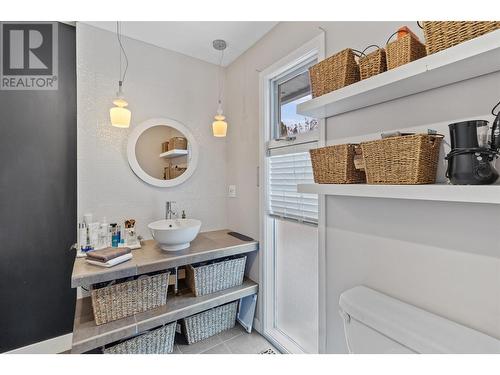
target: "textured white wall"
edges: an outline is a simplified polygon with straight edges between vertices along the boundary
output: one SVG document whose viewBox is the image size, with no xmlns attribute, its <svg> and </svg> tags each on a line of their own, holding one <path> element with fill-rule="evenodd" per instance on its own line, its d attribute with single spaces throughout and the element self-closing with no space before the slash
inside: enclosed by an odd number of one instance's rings
<svg viewBox="0 0 500 375">
<path fill-rule="evenodd" d="M 327 326 L 319 328 L 327 330 L 327 352 L 337 353 L 346 351 L 341 319 L 338 313 L 338 299 L 341 292 L 355 285 L 363 284 L 496 337 L 500 339 L 500 253 L 495 235 L 500 211 L 497 207 L 466 204 L 385 200 L 364 198 L 331 198 L 327 199 L 327 239 L 326 259 L 327 281 Z M 421 35 L 414 22 L 285 22 L 280 24 L 227 68 L 227 111 L 231 126 L 228 138 L 228 159 L 227 180 L 239 186 L 238 198 L 228 200 L 228 219 L 237 230 L 259 236 L 258 191 L 255 170 L 259 162 L 259 91 L 258 72 L 286 55 L 320 33 L 319 26 L 326 30 L 326 56 L 347 47 L 362 49 L 372 42 L 383 46 L 388 36 L 400 26 L 406 24 Z M 350 139 L 359 140 L 361 135 L 396 129 L 426 129 L 427 125 L 450 121 L 454 119 L 487 114 L 500 97 L 500 72 L 333 117 L 327 120 L 327 143 L 334 144 Z M 258 275 L 258 265 L 255 259 L 252 268 L 253 275 Z M 447 126 L 442 124 L 437 129 L 447 134 Z"/>
<path fill-rule="evenodd" d="M 130 62 L 124 89 L 132 114 L 131 129 L 120 129 L 110 126 L 108 111 L 117 89 L 118 74 L 118 48 L 115 34 L 83 24 L 77 23 L 78 130 L 78 217 L 90 211 L 98 221 L 105 215 L 109 223 L 131 217 L 137 220 L 139 233 L 150 239 L 146 224 L 164 216 L 165 200 L 177 201 L 176 209 L 180 212 L 184 208 L 188 216 L 202 219 L 202 231 L 227 228 L 225 191 L 226 173 L 226 141 L 211 136 L 211 122 L 217 107 L 217 66 L 128 38 L 122 38 Z M 200 147 L 200 157 L 197 169 L 192 177 L 181 185 L 171 188 L 159 188 L 148 185 L 138 178 L 129 167 L 126 155 L 127 137 L 134 126 L 145 120 L 158 117 L 171 118 L 182 122 L 191 130 Z"/>
<path fill-rule="evenodd" d="M 343 48 L 350 47 L 362 50 L 366 46 L 373 43 L 384 44 L 388 36 L 405 22 L 329 22 L 281 22 L 228 67 L 226 74 L 226 111 L 230 125 L 227 138 L 227 183 L 238 185 L 238 197 L 227 200 L 227 212 L 228 220 L 234 229 L 254 237 L 259 238 L 259 192 L 257 186 L 257 169 L 259 162 L 259 72 L 295 50 L 321 33 L 320 27 L 326 30 L 327 56 Z M 258 280 L 258 259 L 254 256 L 249 259 L 251 277 Z M 239 213 L 245 211 L 245 216 Z"/>
</svg>

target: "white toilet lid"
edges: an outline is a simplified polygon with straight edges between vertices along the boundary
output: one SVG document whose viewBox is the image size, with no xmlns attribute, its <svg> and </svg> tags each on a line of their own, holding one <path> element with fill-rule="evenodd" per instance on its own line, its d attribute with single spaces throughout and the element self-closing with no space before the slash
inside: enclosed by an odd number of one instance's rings
<svg viewBox="0 0 500 375">
<path fill-rule="evenodd" d="M 344 292 L 340 297 L 339 304 L 342 311 L 363 324 L 420 353 L 500 353 L 500 340 L 454 322 L 406 303 L 364 286 L 358 286 Z"/>
</svg>

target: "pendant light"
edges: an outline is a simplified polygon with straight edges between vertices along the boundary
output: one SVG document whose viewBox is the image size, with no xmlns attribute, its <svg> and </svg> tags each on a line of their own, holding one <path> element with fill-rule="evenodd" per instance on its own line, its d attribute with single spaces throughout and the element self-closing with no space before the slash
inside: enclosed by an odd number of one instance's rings
<svg viewBox="0 0 500 375">
<path fill-rule="evenodd" d="M 221 56 L 220 58 L 218 79 L 219 81 L 218 106 L 217 113 L 214 117 L 214 120 L 212 124 L 213 136 L 218 137 L 225 137 L 227 132 L 227 123 L 223 114 L 222 105 L 222 94 L 223 90 L 222 75 L 222 63 L 224 54 L 227 44 L 224 40 L 218 39 L 213 41 L 213 48 L 216 50 L 221 52 Z"/>
<path fill-rule="evenodd" d="M 118 92 L 116 93 L 116 97 L 113 101 L 114 106 L 110 110 L 110 117 L 112 126 L 120 128 L 128 128 L 130 125 L 131 115 L 131 111 L 124 107 L 128 106 L 128 102 L 124 98 L 123 90 L 122 90 L 125 79 L 128 66 L 128 59 L 122 44 L 121 37 L 121 29 L 120 24 L 117 20 L 117 37 L 120 49 L 119 56 L 119 67 L 120 75 L 119 79 Z M 125 59 L 125 69 L 122 77 L 122 53 Z"/>
</svg>

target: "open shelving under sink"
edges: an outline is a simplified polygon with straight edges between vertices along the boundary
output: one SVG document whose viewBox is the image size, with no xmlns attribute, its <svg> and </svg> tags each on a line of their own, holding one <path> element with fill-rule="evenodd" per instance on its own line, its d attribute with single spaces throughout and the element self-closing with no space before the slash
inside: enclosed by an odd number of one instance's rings
<svg viewBox="0 0 500 375">
<path fill-rule="evenodd" d="M 436 88 L 473 78 L 500 70 L 500 29 L 487 34 L 417 60 L 407 64 L 350 85 L 297 105 L 298 114 L 318 118 L 326 118 L 346 112 L 370 106 Z"/>
<path fill-rule="evenodd" d="M 164 324 L 172 322 L 230 302 L 248 297 L 258 293 L 258 284 L 246 277 L 241 285 L 206 295 L 195 297 L 191 290 L 179 288 L 178 293 L 170 293 L 167 299 L 166 305 L 117 320 L 100 325 L 96 325 L 93 314 L 91 297 L 77 298 L 72 340 L 72 353 L 82 353 L 133 336 Z M 209 261 L 242 254 L 247 254 L 258 250 L 259 246 L 258 242 L 254 240 L 244 240 L 230 235 L 230 230 L 220 230 L 216 231 L 202 232 L 191 242 L 190 248 L 176 252 L 165 252 L 159 249 L 155 241 L 151 240 L 144 241 L 141 248 L 132 251 L 133 259 L 111 268 L 103 268 L 87 264 L 84 258 L 75 259 L 71 280 L 71 287 L 84 287 L 98 283 L 165 270 L 196 263 Z M 253 313 L 249 312 L 252 305 L 248 303 L 242 314 L 248 316 L 253 320 Z"/>
<path fill-rule="evenodd" d="M 342 196 L 375 198 L 400 199 L 452 202 L 500 204 L 500 185 L 496 184 L 492 185 L 454 185 L 444 184 L 411 185 L 382 185 L 360 184 L 298 184 L 298 192 L 305 193 L 325 195 Z"/>
<path fill-rule="evenodd" d="M 188 155 L 188 150 L 178 149 L 174 149 L 160 154 L 159 157 L 168 159 Z"/>
<path fill-rule="evenodd" d="M 258 290 L 258 284 L 246 278 L 242 285 L 200 297 L 196 297 L 189 291 L 185 290 L 175 296 L 168 296 L 166 305 L 121 319 L 100 325 L 96 325 L 93 317 L 91 297 L 77 300 L 73 334 L 72 353 L 82 353 L 140 333 L 152 328 L 196 314 L 208 309 L 245 297 L 256 294 Z"/>
</svg>

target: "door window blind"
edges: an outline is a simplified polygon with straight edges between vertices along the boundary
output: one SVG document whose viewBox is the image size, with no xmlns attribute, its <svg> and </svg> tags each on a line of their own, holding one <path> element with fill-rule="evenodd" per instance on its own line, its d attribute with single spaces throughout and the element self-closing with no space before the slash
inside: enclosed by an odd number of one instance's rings
<svg viewBox="0 0 500 375">
<path fill-rule="evenodd" d="M 270 215 L 293 220 L 317 224 L 318 220 L 318 198 L 316 194 L 305 194 L 297 192 L 297 185 L 304 183 L 313 183 L 313 173 L 309 153 L 307 152 L 300 152 L 281 155 L 269 156 L 269 213 Z"/>
</svg>

